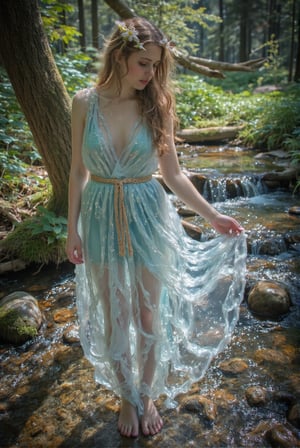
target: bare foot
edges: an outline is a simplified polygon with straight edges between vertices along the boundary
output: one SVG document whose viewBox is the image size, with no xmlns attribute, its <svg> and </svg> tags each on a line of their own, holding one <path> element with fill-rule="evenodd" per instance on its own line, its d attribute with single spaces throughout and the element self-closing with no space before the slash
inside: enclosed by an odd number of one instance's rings
<svg viewBox="0 0 300 448">
<path fill-rule="evenodd" d="M 141 422 L 142 430 L 144 435 L 155 435 L 161 430 L 163 426 L 163 422 L 154 404 L 152 399 L 146 396 L 142 398 L 144 405 L 144 413 L 141 418 Z"/>
<path fill-rule="evenodd" d="M 137 437 L 139 432 L 139 422 L 136 409 L 131 403 L 124 399 L 122 399 L 121 407 L 120 412 L 118 423 L 118 430 L 122 436 L 131 437 Z"/>
</svg>

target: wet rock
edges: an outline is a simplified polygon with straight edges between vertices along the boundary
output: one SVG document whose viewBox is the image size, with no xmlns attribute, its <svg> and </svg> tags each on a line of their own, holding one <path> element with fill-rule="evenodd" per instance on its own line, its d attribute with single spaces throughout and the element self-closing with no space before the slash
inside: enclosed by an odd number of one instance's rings
<svg viewBox="0 0 300 448">
<path fill-rule="evenodd" d="M 217 404 L 219 406 L 223 408 L 230 408 L 228 407 L 237 403 L 237 398 L 231 393 L 227 390 L 223 389 L 219 389 L 214 392 L 214 400 Z"/>
<path fill-rule="evenodd" d="M 249 294 L 248 299 L 248 305 L 250 310 L 261 317 L 272 318 L 278 318 L 282 316 L 288 312 L 291 305 L 291 302 L 289 294 L 286 288 L 281 285 L 275 282 L 267 281 L 259 281 L 252 289 Z"/>
<path fill-rule="evenodd" d="M 300 206 L 294 206 L 292 207 L 288 210 L 289 214 L 298 215 L 300 215 Z"/>
<path fill-rule="evenodd" d="M 295 182 L 297 178 L 297 170 L 293 168 L 289 168 L 282 171 L 275 171 L 267 173 L 262 177 L 262 181 L 266 183 L 270 187 L 275 185 L 278 186 L 288 187 L 291 182 Z"/>
<path fill-rule="evenodd" d="M 265 388 L 258 386 L 252 386 L 247 389 L 245 394 L 246 396 L 247 401 L 250 406 L 256 406 L 265 405 L 267 401 L 267 391 Z"/>
<path fill-rule="evenodd" d="M 200 241 L 202 234 L 201 228 L 193 224 L 188 222 L 189 221 L 182 220 L 182 224 L 187 234 L 192 238 L 196 240 Z"/>
<path fill-rule="evenodd" d="M 254 357 L 255 361 L 260 364 L 264 362 L 268 362 L 278 364 L 289 364 L 291 361 L 289 357 L 280 351 L 271 349 L 260 349 L 255 352 Z"/>
<path fill-rule="evenodd" d="M 266 432 L 265 437 L 268 442 L 273 446 L 277 448 L 291 448 L 291 447 L 295 448 L 300 446 L 300 442 L 293 433 L 293 432 L 283 425 L 279 423 Z"/>
<path fill-rule="evenodd" d="M 284 391 L 274 391 L 272 395 L 272 399 L 273 399 L 276 401 L 284 403 L 289 405 L 293 403 L 294 403 L 294 395 L 288 392 Z"/>
<path fill-rule="evenodd" d="M 56 323 L 64 323 L 69 322 L 69 321 L 74 319 L 75 313 L 75 311 L 71 309 L 67 308 L 62 308 L 54 313 L 53 318 Z"/>
<path fill-rule="evenodd" d="M 79 334 L 79 329 L 78 325 L 71 325 L 64 331 L 63 335 L 63 339 L 65 343 L 72 344 L 77 343 L 80 341 Z"/>
<path fill-rule="evenodd" d="M 237 196 L 236 190 L 237 192 L 237 190 L 235 182 L 231 179 L 227 179 L 226 182 L 226 197 L 230 199 L 231 199 Z"/>
<path fill-rule="evenodd" d="M 288 413 L 288 421 L 294 426 L 298 428 L 300 428 L 300 403 L 295 403 L 290 409 Z"/>
<path fill-rule="evenodd" d="M 188 176 L 190 180 L 197 190 L 203 195 L 204 187 L 207 181 L 207 177 L 197 173 L 187 173 Z"/>
<path fill-rule="evenodd" d="M 207 419 L 211 421 L 215 420 L 217 413 L 217 408 L 213 401 L 208 398 L 204 396 L 198 395 L 193 395 L 183 400 L 180 406 L 180 410 L 200 414 L 204 414 Z"/>
<path fill-rule="evenodd" d="M 295 244 L 300 243 L 300 232 L 293 232 L 285 235 L 285 239 L 288 245 L 289 244 Z"/>
<path fill-rule="evenodd" d="M 251 432 L 246 433 L 243 442 L 243 446 L 248 447 L 260 447 L 264 445 L 262 441 L 265 435 L 272 427 L 273 422 L 268 420 L 264 420 L 259 422 L 257 426 L 250 431 Z"/>
<path fill-rule="evenodd" d="M 267 255 L 273 255 L 271 256 L 282 254 L 280 253 L 286 252 L 287 248 L 285 240 L 283 237 L 276 237 L 272 237 L 261 241 L 254 240 L 250 241 L 250 245 L 251 251 L 254 254 Z"/>
<path fill-rule="evenodd" d="M 197 214 L 196 213 L 194 210 L 189 209 L 185 207 L 180 207 L 177 209 L 177 213 L 182 217 L 193 217 Z"/>
<path fill-rule="evenodd" d="M 224 373 L 228 373 L 235 374 L 241 373 L 247 369 L 248 369 L 248 364 L 243 360 L 239 358 L 233 358 L 228 360 L 227 360 L 220 363 L 219 365 L 220 371 L 221 369 Z"/>
<path fill-rule="evenodd" d="M 4 297 L 0 302 L 0 339 L 4 342 L 13 343 L 19 345 L 35 337 L 42 323 L 43 317 L 36 299 L 31 295 L 23 291 L 16 291 Z"/>
<path fill-rule="evenodd" d="M 208 399 L 208 398 L 201 396 L 200 395 L 199 400 L 203 407 L 204 413 L 207 419 L 211 421 L 214 421 L 217 415 L 217 408 L 213 401 Z"/>
</svg>

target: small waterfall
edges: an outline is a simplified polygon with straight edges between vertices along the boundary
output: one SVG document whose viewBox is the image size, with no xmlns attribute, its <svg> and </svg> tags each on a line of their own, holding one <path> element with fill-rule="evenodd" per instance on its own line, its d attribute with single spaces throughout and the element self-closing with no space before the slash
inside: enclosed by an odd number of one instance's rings
<svg viewBox="0 0 300 448">
<path fill-rule="evenodd" d="M 259 195 L 267 192 L 267 188 L 262 182 L 260 177 L 256 176 L 248 176 L 246 175 L 236 179 L 230 178 L 207 179 L 204 183 L 203 190 L 203 195 L 208 201 L 213 202 L 222 202 L 228 199 L 232 199 L 238 197 L 251 197 Z"/>
<path fill-rule="evenodd" d="M 248 247 L 250 253 L 255 256 L 262 255 L 277 256 L 284 253 L 288 251 L 288 246 L 285 240 L 284 236 L 278 235 L 261 235 L 260 236 L 258 232 L 258 238 L 254 236 L 249 238 L 249 242 Z"/>
</svg>

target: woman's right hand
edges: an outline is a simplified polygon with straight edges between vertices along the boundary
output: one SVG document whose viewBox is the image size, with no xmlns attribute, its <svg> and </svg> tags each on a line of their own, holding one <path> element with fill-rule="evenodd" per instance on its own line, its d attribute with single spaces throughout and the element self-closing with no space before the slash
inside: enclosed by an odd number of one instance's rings
<svg viewBox="0 0 300 448">
<path fill-rule="evenodd" d="M 67 238 L 66 247 L 66 253 L 68 258 L 71 263 L 76 264 L 81 264 L 85 261 L 83 259 L 82 244 L 81 239 L 78 234 L 74 235 L 69 234 Z"/>
</svg>

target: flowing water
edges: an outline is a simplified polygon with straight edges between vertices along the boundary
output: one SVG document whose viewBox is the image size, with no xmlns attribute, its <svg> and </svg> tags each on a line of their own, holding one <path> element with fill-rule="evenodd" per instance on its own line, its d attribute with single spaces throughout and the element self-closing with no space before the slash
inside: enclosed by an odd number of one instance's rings
<svg viewBox="0 0 300 448">
<path fill-rule="evenodd" d="M 26 290 L 37 298 L 45 317 L 39 336 L 35 340 L 18 347 L 0 345 L 1 373 L 0 400 L 0 447 L 47 448 L 60 448 L 175 447 L 287 447 L 300 446 L 299 413 L 298 428 L 286 419 L 293 403 L 299 403 L 300 391 L 299 352 L 300 330 L 300 274 L 300 217 L 287 213 L 291 206 L 300 206 L 300 198 L 283 189 L 270 192 L 261 181 L 262 173 L 282 167 L 281 160 L 254 158 L 253 152 L 238 148 L 198 147 L 187 146 L 179 149 L 181 163 L 184 169 L 191 169 L 206 176 L 204 193 L 220 212 L 233 216 L 243 224 L 247 233 L 249 252 L 247 263 L 247 290 L 258 280 L 272 280 L 284 283 L 288 287 L 293 304 L 289 314 L 277 321 L 259 319 L 251 314 L 246 303 L 242 304 L 239 322 L 230 345 L 213 362 L 203 380 L 196 384 L 188 394 L 179 398 L 180 405 L 177 409 L 161 410 L 165 425 L 161 433 L 153 437 L 139 437 L 135 439 L 126 439 L 120 436 L 116 428 L 119 399 L 94 382 L 92 368 L 84 358 L 77 336 L 73 267 L 66 263 L 58 267 L 52 266 L 35 273 L 35 268 L 0 278 L 1 297 L 16 290 Z M 258 406 L 250 405 L 246 398 L 248 387 L 264 388 L 266 395 L 265 400 Z M 212 232 L 200 217 L 191 217 L 191 221 L 204 229 L 204 238 L 209 238 Z M 222 369 L 222 363 L 232 360 L 243 368 L 227 372 Z M 229 197 L 226 185 L 231 184 Z"/>
</svg>

